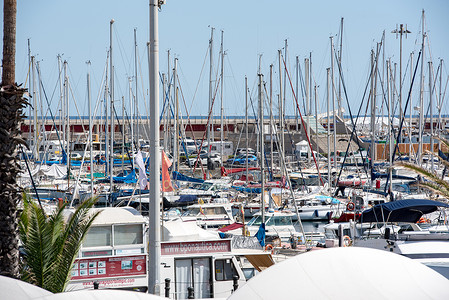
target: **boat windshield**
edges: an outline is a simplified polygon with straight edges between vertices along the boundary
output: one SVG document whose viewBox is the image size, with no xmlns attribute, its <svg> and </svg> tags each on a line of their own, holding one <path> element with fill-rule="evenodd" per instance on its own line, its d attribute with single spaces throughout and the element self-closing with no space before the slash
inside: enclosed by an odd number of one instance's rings
<svg viewBox="0 0 449 300">
<path fill-rule="evenodd" d="M 200 209 L 198 208 L 192 208 L 190 209 L 185 212 L 184 212 L 182 216 L 196 216 L 200 213 Z"/>
<path fill-rule="evenodd" d="M 270 216 L 272 217 L 267 217 L 265 222 L 267 227 L 268 226 L 288 226 L 293 225 L 291 216 Z M 255 216 L 248 222 L 248 226 L 260 226 L 262 220 L 261 216 Z"/>
<path fill-rule="evenodd" d="M 210 189 L 210 188 L 213 184 L 209 182 L 205 182 L 197 189 L 201 190 L 206 191 Z"/>
<path fill-rule="evenodd" d="M 202 208 L 196 207 L 192 208 L 186 211 L 183 215 L 184 216 L 195 216 L 206 215 L 210 216 L 217 215 L 225 215 L 227 214 L 225 208 L 220 206 L 221 207 L 200 207 Z"/>
<path fill-rule="evenodd" d="M 292 218 L 289 216 L 273 216 L 267 221 L 266 225 L 269 226 L 288 226 L 293 225 L 292 222 Z"/>
<path fill-rule="evenodd" d="M 262 221 L 262 217 L 259 215 L 260 216 L 255 216 L 248 222 L 248 226 L 260 226 L 260 225 Z"/>
</svg>

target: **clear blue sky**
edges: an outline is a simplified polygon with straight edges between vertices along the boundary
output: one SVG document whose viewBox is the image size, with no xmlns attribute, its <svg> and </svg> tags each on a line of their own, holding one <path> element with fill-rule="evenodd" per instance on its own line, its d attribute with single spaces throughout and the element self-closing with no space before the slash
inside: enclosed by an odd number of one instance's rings
<svg viewBox="0 0 449 300">
<path fill-rule="evenodd" d="M 220 31 L 224 30 L 224 47 L 226 51 L 224 106 L 226 115 L 244 115 L 244 78 L 247 74 L 253 99 L 255 95 L 259 55 L 262 54 L 262 72 L 268 82 L 269 65 L 274 64 L 274 76 L 273 93 L 277 95 L 279 88 L 277 50 L 284 48 L 284 39 L 288 40 L 289 72 L 294 76 L 295 71 L 294 60 L 298 55 L 303 68 L 304 58 L 312 54 L 314 80 L 319 85 L 318 92 L 321 110 L 325 109 L 326 68 L 330 66 L 330 49 L 329 36 L 339 33 L 340 19 L 344 17 L 343 46 L 343 70 L 353 112 L 358 108 L 369 71 L 370 52 L 380 40 L 384 29 L 386 33 L 385 55 L 399 64 L 399 41 L 391 31 L 400 23 L 406 24 L 412 32 L 403 42 L 404 71 L 407 67 L 410 50 L 417 54 L 420 47 L 421 10 L 425 8 L 428 33 L 434 64 L 442 57 L 448 63 L 449 37 L 449 0 L 372 1 L 300 1 L 295 0 L 275 1 L 258 0 L 228 1 L 205 0 L 193 1 L 168 0 L 159 13 L 160 71 L 167 72 L 167 50 L 179 59 L 179 77 L 184 98 L 192 116 L 207 115 L 208 97 L 208 74 L 209 70 L 207 52 L 211 26 L 216 28 L 214 36 L 214 67 L 217 72 Z M 18 4 L 17 27 L 16 82 L 25 83 L 28 67 L 27 39 L 31 44 L 31 52 L 39 62 L 44 86 L 54 109 L 58 100 L 57 77 L 57 55 L 68 61 L 70 82 L 81 114 L 86 116 L 86 61 L 91 60 L 92 92 L 94 101 L 102 88 L 99 84 L 106 62 L 106 53 L 109 46 L 109 21 L 114 18 L 114 63 L 116 70 L 116 99 L 123 97 L 128 104 L 128 78 L 134 74 L 133 29 L 137 28 L 138 47 L 141 72 L 139 98 L 143 102 L 143 94 L 148 88 L 148 67 L 146 47 L 149 22 L 148 1 L 117 1 L 19 0 Z M 289 103 L 287 114 L 293 115 L 290 90 L 287 95 Z M 141 114 L 145 114 L 145 103 L 140 103 Z M 449 70 L 445 65 L 443 74 L 446 78 Z M 403 88 L 408 89 L 408 77 Z M 72 104 L 71 110 L 75 115 L 75 108 Z M 220 102 L 216 102 L 216 114 Z M 427 51 L 426 62 L 430 58 Z"/>
</svg>

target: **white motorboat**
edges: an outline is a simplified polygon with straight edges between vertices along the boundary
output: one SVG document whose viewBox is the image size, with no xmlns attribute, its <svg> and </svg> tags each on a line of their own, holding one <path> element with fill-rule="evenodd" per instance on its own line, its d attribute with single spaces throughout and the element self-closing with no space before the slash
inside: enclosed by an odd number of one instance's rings
<svg viewBox="0 0 449 300">
<path fill-rule="evenodd" d="M 215 198 L 206 203 L 200 203 L 188 206 L 186 211 L 182 214 L 181 219 L 185 222 L 195 222 L 199 226 L 206 229 L 214 228 L 216 229 L 234 223 L 234 217 L 233 219 L 231 204 L 224 198 Z"/>
</svg>

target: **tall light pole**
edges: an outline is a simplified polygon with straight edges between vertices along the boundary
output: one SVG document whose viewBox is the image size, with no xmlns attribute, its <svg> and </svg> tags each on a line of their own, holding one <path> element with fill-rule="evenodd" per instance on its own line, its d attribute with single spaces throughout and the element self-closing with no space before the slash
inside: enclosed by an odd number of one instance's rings
<svg viewBox="0 0 449 300">
<path fill-rule="evenodd" d="M 149 206 L 149 251 L 148 274 L 148 292 L 156 295 L 160 295 L 160 257 L 161 253 L 160 236 L 160 169 L 159 125 L 159 87 L 158 82 L 159 76 L 158 17 L 158 10 L 164 2 L 160 0 L 149 0 L 149 53 L 149 85 L 150 89 L 149 93 L 150 105 L 150 163 L 149 167 L 150 171 L 149 191 L 149 195 L 152 200 Z"/>
<path fill-rule="evenodd" d="M 399 119 L 401 123 L 401 121 L 403 117 L 402 102 L 402 37 L 405 33 L 406 38 L 408 33 L 411 33 L 411 31 L 407 30 L 407 26 L 406 25 L 404 30 L 404 24 L 400 24 L 399 31 L 397 28 L 391 32 L 396 34 L 396 38 L 397 38 L 399 34 L 400 38 L 400 58 L 399 79 L 399 115 L 400 117 Z M 401 139 L 401 133 L 399 133 L 399 142 L 401 142 L 400 137 Z"/>
</svg>

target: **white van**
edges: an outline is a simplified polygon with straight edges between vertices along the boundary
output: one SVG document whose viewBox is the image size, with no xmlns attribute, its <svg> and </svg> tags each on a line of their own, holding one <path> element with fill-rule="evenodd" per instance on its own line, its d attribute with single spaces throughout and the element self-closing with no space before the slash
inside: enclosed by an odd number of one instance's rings
<svg viewBox="0 0 449 300">
<path fill-rule="evenodd" d="M 216 142 L 211 142 L 210 145 L 211 152 L 217 153 L 219 154 L 223 153 L 224 156 L 226 156 L 234 154 L 233 147 L 233 143 L 229 141 L 222 141 L 224 142 L 218 141 L 214 141 Z"/>
</svg>

